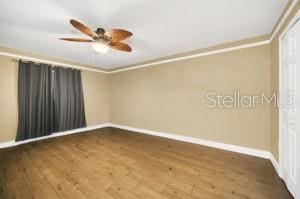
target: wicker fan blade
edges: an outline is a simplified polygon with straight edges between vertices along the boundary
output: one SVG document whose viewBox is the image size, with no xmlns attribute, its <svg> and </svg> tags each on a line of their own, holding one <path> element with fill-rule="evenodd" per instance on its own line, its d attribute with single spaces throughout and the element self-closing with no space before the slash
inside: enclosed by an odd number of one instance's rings
<svg viewBox="0 0 300 199">
<path fill-rule="evenodd" d="M 121 41 L 130 37 L 134 34 L 126 30 L 122 29 L 112 29 L 110 30 L 106 32 L 105 31 L 105 36 L 109 37 L 109 39 L 110 37 L 112 42 L 116 42 Z"/>
<path fill-rule="evenodd" d="M 94 40 L 85 39 L 81 38 L 60 38 L 60 40 L 70 41 L 77 42 L 94 42 Z"/>
<path fill-rule="evenodd" d="M 130 52 L 132 51 L 131 47 L 127 44 L 126 43 L 118 42 L 110 42 L 108 43 L 109 47 L 110 47 L 116 50 Z"/>
<path fill-rule="evenodd" d="M 76 20 L 72 19 L 70 21 L 71 25 L 77 29 L 81 32 L 95 39 L 99 38 L 99 35 L 97 34 L 88 27 L 83 24 L 80 22 Z"/>
</svg>

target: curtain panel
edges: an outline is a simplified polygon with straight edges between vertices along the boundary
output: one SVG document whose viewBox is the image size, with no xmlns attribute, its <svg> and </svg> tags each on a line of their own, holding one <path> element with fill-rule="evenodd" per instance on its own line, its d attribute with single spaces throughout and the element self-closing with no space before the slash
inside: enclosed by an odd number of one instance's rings
<svg viewBox="0 0 300 199">
<path fill-rule="evenodd" d="M 55 112 L 54 116 L 55 122 L 55 131 L 62 131 L 69 130 L 86 126 L 85 112 L 84 105 L 84 101 L 81 76 L 81 71 L 79 70 L 67 68 L 55 67 L 54 71 L 54 90 L 53 94 L 54 98 L 54 107 Z"/>
<path fill-rule="evenodd" d="M 27 63 L 25 62 L 19 61 L 18 78 L 18 101 L 19 115 L 18 130 L 16 140 L 22 140 L 37 137 L 48 135 L 53 131 L 53 106 L 51 84 L 51 76 L 52 70 L 51 66 L 44 64 Z"/>
<path fill-rule="evenodd" d="M 81 76 L 81 71 L 79 70 L 59 67 L 55 67 L 45 64 L 38 64 L 30 62 L 24 62 L 20 60 L 19 62 L 18 79 L 18 99 L 19 117 L 16 141 L 39 137 L 49 135 L 52 133 L 62 131 L 85 127 L 86 123 L 84 105 L 84 101 Z"/>
</svg>

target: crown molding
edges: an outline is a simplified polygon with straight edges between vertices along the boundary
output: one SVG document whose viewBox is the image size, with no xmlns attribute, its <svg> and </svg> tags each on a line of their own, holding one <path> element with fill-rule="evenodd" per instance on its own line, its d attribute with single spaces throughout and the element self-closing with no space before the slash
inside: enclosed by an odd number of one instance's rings
<svg viewBox="0 0 300 199">
<path fill-rule="evenodd" d="M 1 55 L 17 59 L 20 59 L 35 62 L 48 64 L 52 65 L 61 66 L 72 68 L 73 68 L 90 71 L 95 72 L 106 73 L 110 73 L 106 71 L 105 70 L 89 68 L 90 67 L 85 67 L 77 65 L 71 64 L 67 64 L 62 62 L 50 61 L 46 59 L 36 58 L 29 56 L 22 55 L 13 53 L 3 52 L 5 51 L 0 51 L 0 55 Z"/>
<path fill-rule="evenodd" d="M 279 21 L 278 25 L 277 25 L 272 33 L 271 38 L 270 36 L 270 41 L 272 41 L 274 39 L 278 32 L 282 27 L 282 26 L 295 7 L 299 1 L 300 0 L 293 0 L 291 4 L 284 14 L 280 21 Z"/>
<path fill-rule="evenodd" d="M 115 69 L 110 71 L 85 67 L 71 64 L 67 64 L 62 62 L 56 62 L 45 59 L 36 58 L 17 54 L 0 51 L 0 55 L 1 55 L 18 59 L 21 59 L 35 62 L 51 64 L 52 65 L 62 66 L 84 70 L 95 72 L 97 72 L 107 74 L 111 74 L 125 71 L 137 69 L 156 65 L 167 63 L 180 61 L 199 57 L 212 55 L 242 49 L 254 47 L 264 45 L 270 44 L 270 40 L 262 40 L 264 41 L 254 42 L 250 43 L 241 45 L 213 50 L 195 54 L 168 59 L 152 62 L 146 64 L 136 65 L 129 67 L 119 69 Z"/>
<path fill-rule="evenodd" d="M 119 69 L 116 69 L 108 73 L 116 73 L 131 70 L 147 67 L 162 64 L 167 63 L 180 61 L 199 57 L 212 55 L 221 53 L 233 51 L 242 49 L 254 47 L 264 45 L 270 44 L 270 40 L 262 40 L 264 41 L 255 42 L 241 45 L 215 50 L 199 53 L 198 53 L 191 55 L 183 56 L 175 58 L 166 59 L 161 61 L 157 61 L 145 64 L 137 65 L 130 67 L 123 68 Z"/>
</svg>

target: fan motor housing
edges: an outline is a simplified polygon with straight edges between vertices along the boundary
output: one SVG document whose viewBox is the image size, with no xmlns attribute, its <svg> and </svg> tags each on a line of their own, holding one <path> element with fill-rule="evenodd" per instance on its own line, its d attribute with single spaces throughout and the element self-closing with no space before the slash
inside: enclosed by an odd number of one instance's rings
<svg viewBox="0 0 300 199">
<path fill-rule="evenodd" d="M 104 35 L 105 31 L 103 28 L 97 28 L 97 30 L 95 32 L 99 35 Z"/>
</svg>

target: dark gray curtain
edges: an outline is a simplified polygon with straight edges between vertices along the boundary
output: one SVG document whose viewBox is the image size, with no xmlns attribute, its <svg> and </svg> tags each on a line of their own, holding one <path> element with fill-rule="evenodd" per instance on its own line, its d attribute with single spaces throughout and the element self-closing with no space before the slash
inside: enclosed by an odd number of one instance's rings
<svg viewBox="0 0 300 199">
<path fill-rule="evenodd" d="M 16 140 L 16 141 L 48 135 L 54 132 L 69 130 L 86 126 L 83 91 L 82 89 L 81 72 L 80 70 L 70 69 L 59 67 L 51 67 L 50 65 L 19 61 L 18 94 L 19 116 L 18 130 Z"/>
<path fill-rule="evenodd" d="M 82 87 L 81 72 L 80 70 L 59 67 L 55 67 L 54 71 L 54 99 L 55 109 L 54 113 L 55 117 L 55 132 L 62 131 L 84 127 L 86 126 L 84 103 L 83 91 Z"/>
<path fill-rule="evenodd" d="M 51 86 L 51 76 L 52 70 L 50 66 L 45 64 L 26 63 L 19 60 L 18 85 L 18 97 L 19 115 L 19 119 L 17 135 L 16 140 L 21 140 L 43 136 L 48 135 L 53 131 L 52 116 L 53 118 L 53 108 Z"/>
</svg>

